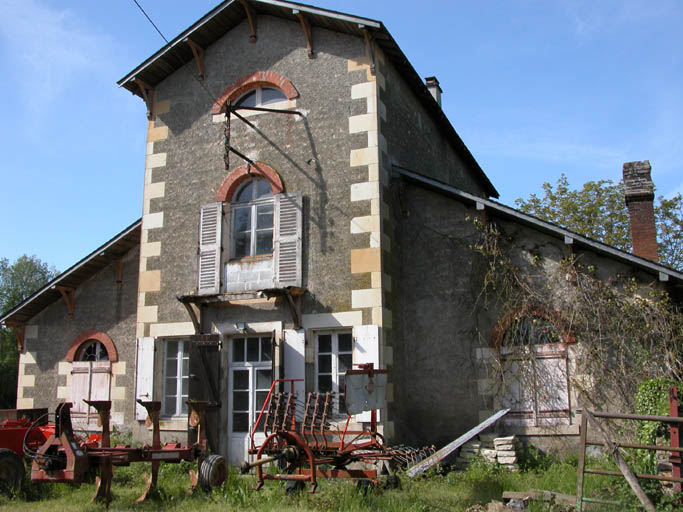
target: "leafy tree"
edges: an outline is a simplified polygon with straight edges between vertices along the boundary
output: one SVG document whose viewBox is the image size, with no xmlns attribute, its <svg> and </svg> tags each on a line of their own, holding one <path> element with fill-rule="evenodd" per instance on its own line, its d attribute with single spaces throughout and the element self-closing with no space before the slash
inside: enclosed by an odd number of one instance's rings
<svg viewBox="0 0 683 512">
<path fill-rule="evenodd" d="M 615 184 L 610 180 L 590 181 L 585 183 L 581 189 L 572 189 L 566 176 L 562 174 L 555 185 L 547 182 L 543 184 L 543 197 L 532 193 L 528 199 L 519 198 L 514 202 L 522 211 L 628 252 L 632 250 L 628 211 L 625 204 L 623 181 Z M 680 193 L 669 200 L 660 196 L 655 203 L 654 209 L 658 239 L 660 263 L 679 270 L 683 269 L 683 197 Z"/>
<path fill-rule="evenodd" d="M 0 312 L 6 312 L 21 302 L 57 275 L 56 269 L 43 262 L 35 256 L 22 255 L 12 265 L 7 258 L 0 258 Z M 17 341 L 12 330 L 7 328 L 0 328 L 0 408 L 15 408 L 16 396 L 18 365 Z"/>
</svg>

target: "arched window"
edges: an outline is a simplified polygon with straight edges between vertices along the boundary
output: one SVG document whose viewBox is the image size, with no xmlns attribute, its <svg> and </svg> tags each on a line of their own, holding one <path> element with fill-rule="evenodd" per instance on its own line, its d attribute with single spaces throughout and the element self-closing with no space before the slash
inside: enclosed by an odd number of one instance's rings
<svg viewBox="0 0 683 512">
<path fill-rule="evenodd" d="M 505 422 L 521 425 L 536 426 L 567 424 L 570 416 L 570 403 L 566 335 L 560 332 L 552 315 L 537 311 L 525 311 L 509 316 L 506 320 L 506 327 L 502 330 L 499 345 L 502 373 L 503 395 L 503 406 L 510 409 Z"/>
<path fill-rule="evenodd" d="M 91 339 L 82 344 L 77 353 L 76 358 L 77 361 L 108 361 L 109 359 L 106 347 L 98 340 Z"/>
<path fill-rule="evenodd" d="M 235 195 L 231 204 L 231 259 L 262 255 L 270 255 L 273 251 L 273 227 L 274 195 L 270 184 L 267 180 L 260 178 L 253 178 L 242 185 Z"/>
<path fill-rule="evenodd" d="M 253 89 L 242 96 L 235 102 L 235 106 L 252 107 L 265 106 L 270 104 L 288 100 L 286 96 L 281 90 L 275 88 L 258 86 L 257 88 Z"/>
</svg>

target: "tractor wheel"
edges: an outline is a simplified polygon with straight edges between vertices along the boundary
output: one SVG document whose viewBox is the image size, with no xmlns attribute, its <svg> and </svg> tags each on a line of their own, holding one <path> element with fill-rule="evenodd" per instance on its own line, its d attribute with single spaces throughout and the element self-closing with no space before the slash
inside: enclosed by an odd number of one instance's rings
<svg viewBox="0 0 683 512">
<path fill-rule="evenodd" d="M 227 475 L 227 465 L 224 458 L 219 455 L 212 454 L 207 456 L 202 463 L 200 468 L 198 481 L 200 486 L 205 492 L 209 492 L 214 487 L 220 487 L 226 479 Z"/>
<path fill-rule="evenodd" d="M 23 461 L 21 457 L 13 451 L 8 449 L 0 449 L 0 493 L 10 495 L 16 493 L 20 488 L 25 476 L 25 469 Z"/>
</svg>

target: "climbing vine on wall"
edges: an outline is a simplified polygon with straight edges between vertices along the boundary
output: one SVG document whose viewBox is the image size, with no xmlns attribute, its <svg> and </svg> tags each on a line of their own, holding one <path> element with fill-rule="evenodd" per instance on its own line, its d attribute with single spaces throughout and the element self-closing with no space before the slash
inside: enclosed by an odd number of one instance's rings
<svg viewBox="0 0 683 512">
<path fill-rule="evenodd" d="M 517 228 L 494 222 L 483 222 L 475 220 L 481 237 L 469 247 L 478 257 L 474 258 L 481 281 L 478 308 L 501 317 L 509 311 L 526 311 L 540 308 L 558 312 L 566 330 L 570 330 L 576 340 L 576 365 L 570 376 L 570 384 L 592 407 L 601 408 L 608 405 L 634 411 L 635 401 L 634 392 L 645 379 L 662 378 L 683 381 L 683 313 L 679 304 L 674 303 L 666 292 L 655 284 L 644 284 L 631 275 L 612 275 L 584 262 L 585 256 L 581 254 L 557 256 L 557 247 L 542 242 L 534 243 L 506 233 Z"/>
</svg>

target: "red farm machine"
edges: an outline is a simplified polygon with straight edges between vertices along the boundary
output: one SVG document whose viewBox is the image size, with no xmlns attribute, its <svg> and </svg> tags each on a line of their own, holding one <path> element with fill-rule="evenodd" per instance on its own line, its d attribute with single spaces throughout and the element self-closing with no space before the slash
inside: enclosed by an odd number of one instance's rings
<svg viewBox="0 0 683 512">
<path fill-rule="evenodd" d="M 62 403 L 57 406 L 53 423 L 48 423 L 47 410 L 14 410 L 4 411 L 5 420 L 0 423 L 0 486 L 5 491 L 16 491 L 21 484 L 25 472 L 22 456 L 31 460 L 31 480 L 35 482 L 59 482 L 80 483 L 88 480 L 95 472 L 96 493 L 92 500 L 105 502 L 108 507 L 111 497 L 111 483 L 114 466 L 125 466 L 135 462 L 151 462 L 151 475 L 147 477 L 147 488 L 138 501 L 142 501 L 156 495 L 159 464 L 163 462 L 197 461 L 198 470 L 190 472 L 191 490 L 198 485 L 205 489 L 222 484 L 227 474 L 227 467 L 223 458 L 217 455 L 208 455 L 204 416 L 206 403 L 189 401 L 190 415 L 189 424 L 197 429 L 197 442 L 190 445 L 175 443 L 160 444 L 160 401 L 139 402 L 148 411 L 147 424 L 153 428 L 153 444 L 135 448 L 119 445 L 111 447 L 109 425 L 111 401 L 85 401 L 98 412 L 101 434 L 92 434 L 85 439 L 74 434 L 71 416 L 71 403 Z"/>
<path fill-rule="evenodd" d="M 288 489 L 294 489 L 310 482 L 310 493 L 315 493 L 318 478 L 350 478 L 377 483 L 379 463 L 391 461 L 403 467 L 416 463 L 434 453 L 434 447 L 418 449 L 403 446 L 387 447 L 377 425 L 377 409 L 386 408 L 387 369 L 374 369 L 371 363 L 346 372 L 344 395 L 336 396 L 330 392 L 310 392 L 303 403 L 295 392 L 295 383 L 303 379 L 280 379 L 273 382 L 264 404 L 250 434 L 250 454 L 254 457 L 251 462 L 242 462 L 241 469 L 244 474 L 254 467 L 257 471 L 257 490 L 262 488 L 266 480 L 283 480 L 288 482 Z M 353 415 L 370 411 L 369 427 L 352 429 Z M 263 465 L 276 462 L 277 472 L 265 472 Z"/>
</svg>

